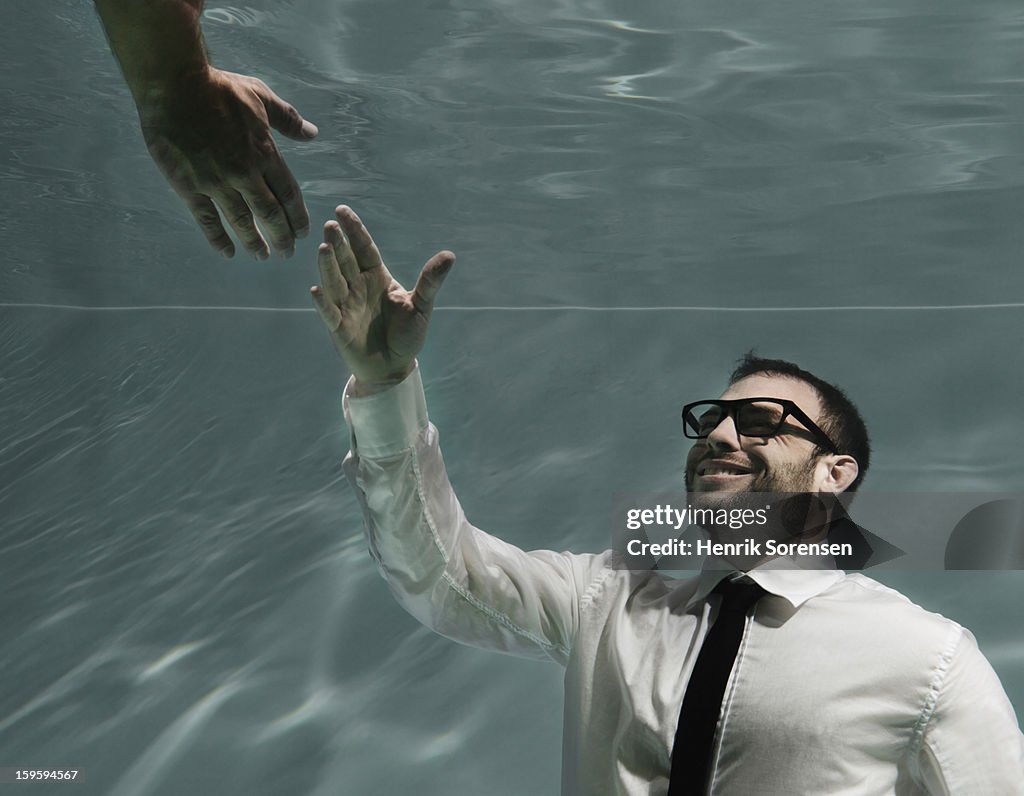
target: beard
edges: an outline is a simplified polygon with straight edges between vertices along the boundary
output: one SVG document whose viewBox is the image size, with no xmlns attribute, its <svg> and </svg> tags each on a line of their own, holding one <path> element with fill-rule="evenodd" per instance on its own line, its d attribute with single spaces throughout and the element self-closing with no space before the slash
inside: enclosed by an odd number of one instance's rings
<svg viewBox="0 0 1024 796">
<path fill-rule="evenodd" d="M 737 506 L 745 506 L 750 500 L 743 501 L 743 496 L 755 493 L 795 493 L 810 492 L 812 488 L 815 463 L 814 458 L 810 458 L 804 463 L 784 463 L 768 468 L 757 474 L 751 479 L 749 488 L 741 491 L 719 490 L 708 492 L 695 491 L 696 464 L 692 471 L 688 468 L 684 475 L 686 489 L 691 505 L 712 508 L 729 508 L 731 499 L 737 499 Z"/>
<path fill-rule="evenodd" d="M 764 540 L 771 538 L 777 541 L 794 541 L 806 535 L 812 535 L 822 528 L 822 522 L 827 513 L 823 511 L 824 505 L 813 489 L 815 461 L 813 457 L 802 463 L 784 463 L 767 468 L 750 479 L 749 488 L 741 490 L 694 491 L 696 467 L 691 472 L 688 468 L 685 475 L 688 505 L 695 509 L 712 509 L 717 517 L 722 509 L 731 513 L 747 510 L 757 511 L 769 504 L 774 508 L 769 515 L 769 523 L 756 529 L 758 537 Z M 740 532 L 730 526 L 713 522 L 700 525 L 718 541 L 737 541 L 750 535 L 750 527 Z"/>
</svg>

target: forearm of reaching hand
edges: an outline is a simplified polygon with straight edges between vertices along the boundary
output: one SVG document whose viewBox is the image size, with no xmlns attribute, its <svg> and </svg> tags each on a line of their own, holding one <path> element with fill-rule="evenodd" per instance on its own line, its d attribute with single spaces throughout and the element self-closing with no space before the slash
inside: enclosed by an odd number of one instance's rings
<svg viewBox="0 0 1024 796">
<path fill-rule="evenodd" d="M 420 621 L 445 636 L 467 644 L 532 658 L 549 658 L 565 664 L 578 627 L 581 596 L 601 565 L 597 558 L 543 550 L 526 552 L 470 525 L 448 481 L 438 444 L 436 429 L 428 423 L 417 369 L 406 381 L 391 390 L 360 399 L 346 395 L 346 415 L 353 433 L 353 449 L 344 466 L 363 508 L 371 553 L 398 601 Z"/>
<path fill-rule="evenodd" d="M 119 64 L 137 105 L 141 108 L 160 100 L 166 91 L 204 72 L 209 65 L 200 25 L 204 0 L 95 0 L 95 5 L 113 52 Z"/>
</svg>

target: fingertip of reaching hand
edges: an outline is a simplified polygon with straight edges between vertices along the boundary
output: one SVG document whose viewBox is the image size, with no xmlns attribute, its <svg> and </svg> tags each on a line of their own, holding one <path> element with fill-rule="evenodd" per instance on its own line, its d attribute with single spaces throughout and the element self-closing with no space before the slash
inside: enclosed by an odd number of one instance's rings
<svg viewBox="0 0 1024 796">
<path fill-rule="evenodd" d="M 456 260 L 455 254 L 449 250 L 444 250 L 437 253 L 431 260 L 433 269 L 437 272 L 445 274 L 452 268 Z"/>
</svg>

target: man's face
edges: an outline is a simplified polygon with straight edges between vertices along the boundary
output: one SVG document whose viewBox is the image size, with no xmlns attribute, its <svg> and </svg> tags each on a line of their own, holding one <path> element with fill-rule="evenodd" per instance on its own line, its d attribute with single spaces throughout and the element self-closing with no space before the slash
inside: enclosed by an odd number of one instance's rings
<svg viewBox="0 0 1024 796">
<path fill-rule="evenodd" d="M 702 496 L 701 503 L 728 502 L 729 496 L 739 492 L 817 492 L 826 479 L 828 470 L 827 464 L 812 456 L 817 446 L 796 418 L 789 417 L 778 435 L 768 438 L 738 436 L 733 418 L 726 416 L 706 439 L 696 440 L 687 457 L 685 479 L 688 494 Z M 822 407 L 816 391 L 804 382 L 790 378 L 755 374 L 740 380 L 728 388 L 721 398 L 726 400 L 753 397 L 770 397 L 792 400 L 818 425 Z"/>
</svg>

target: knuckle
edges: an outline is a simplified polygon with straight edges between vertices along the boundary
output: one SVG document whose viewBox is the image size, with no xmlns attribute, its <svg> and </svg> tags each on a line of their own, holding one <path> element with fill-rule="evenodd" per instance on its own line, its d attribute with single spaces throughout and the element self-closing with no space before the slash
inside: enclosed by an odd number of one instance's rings
<svg viewBox="0 0 1024 796">
<path fill-rule="evenodd" d="M 201 229 L 209 236 L 217 234 L 223 234 L 223 228 L 217 214 L 205 208 L 198 208 L 192 207 L 193 218 Z"/>
<path fill-rule="evenodd" d="M 268 132 L 265 136 L 253 142 L 252 146 L 254 155 L 252 163 L 259 164 L 266 164 L 281 160 L 281 155 L 271 135 Z M 251 164 L 246 167 L 251 170 Z"/>
<path fill-rule="evenodd" d="M 209 215 L 205 215 L 196 219 L 200 227 L 209 235 L 223 235 L 225 234 L 218 218 Z"/>
<path fill-rule="evenodd" d="M 282 203 L 293 204 L 297 202 L 299 195 L 299 189 L 293 184 L 287 184 L 277 189 L 278 194 Z"/>
<path fill-rule="evenodd" d="M 196 220 L 202 222 L 209 221 L 211 217 L 216 215 L 211 206 L 206 202 L 199 198 L 190 196 L 185 199 L 187 207 Z"/>
<path fill-rule="evenodd" d="M 229 220 L 232 225 L 240 228 L 249 229 L 255 227 L 251 213 L 247 210 L 234 210 L 229 216 Z"/>
<path fill-rule="evenodd" d="M 342 256 L 338 257 L 338 262 L 341 269 L 345 270 L 358 271 L 358 266 L 356 260 L 350 252 L 345 252 Z"/>
<path fill-rule="evenodd" d="M 283 209 L 276 203 L 272 203 L 268 201 L 261 201 L 256 203 L 255 208 L 260 217 L 271 223 L 277 223 L 283 221 L 284 217 Z"/>
</svg>

